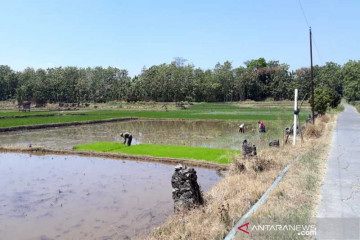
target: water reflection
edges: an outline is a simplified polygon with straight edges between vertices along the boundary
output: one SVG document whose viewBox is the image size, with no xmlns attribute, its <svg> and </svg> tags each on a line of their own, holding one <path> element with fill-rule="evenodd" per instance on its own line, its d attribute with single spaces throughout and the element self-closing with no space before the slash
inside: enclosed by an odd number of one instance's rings
<svg viewBox="0 0 360 240">
<path fill-rule="evenodd" d="M 246 134 L 238 134 L 238 122 L 226 121 L 178 121 L 168 120 L 164 121 L 154 120 L 139 120 L 141 121 L 120 122 L 64 127 L 2 133 L 0 135 L 0 144 L 24 146 L 31 144 L 39 146 L 64 149 L 70 149 L 75 145 L 99 141 L 124 141 L 120 136 L 121 132 L 127 131 L 132 133 L 134 137 L 133 144 L 144 143 L 197 146 L 216 148 L 226 148 L 239 149 L 243 140 L 248 139 L 258 146 L 258 148 L 266 147 L 269 141 L 279 138 L 281 139 L 281 129 L 279 134 L 279 127 L 275 121 L 269 122 L 268 127 L 268 132 L 265 134 L 259 134 L 256 128 L 256 122 L 246 123 Z"/>
<path fill-rule="evenodd" d="M 24 154 L 0 154 L 0 239 L 126 239 L 149 231 L 154 226 L 164 221 L 168 215 L 172 214 L 173 204 L 171 197 L 171 185 L 170 181 L 174 166 L 155 163 L 151 163 L 71 156 L 31 156 Z M 197 168 L 199 183 L 203 190 L 207 190 L 220 179 L 215 170 Z"/>
</svg>

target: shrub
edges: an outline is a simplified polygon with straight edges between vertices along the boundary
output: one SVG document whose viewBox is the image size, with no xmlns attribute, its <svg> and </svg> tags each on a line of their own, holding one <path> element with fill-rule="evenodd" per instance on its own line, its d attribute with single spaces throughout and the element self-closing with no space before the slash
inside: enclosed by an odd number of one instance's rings
<svg viewBox="0 0 360 240">
<path fill-rule="evenodd" d="M 317 112 L 322 115 L 326 113 L 326 112 L 329 107 L 334 108 L 335 108 L 339 105 L 341 101 L 341 97 L 335 90 L 327 88 L 316 88 L 314 92 L 315 98 L 315 105 L 314 107 Z M 309 102 L 311 105 L 312 101 L 312 95 L 309 99 Z"/>
<path fill-rule="evenodd" d="M 182 102 L 176 102 L 176 107 L 182 109 L 186 109 L 185 102 L 181 101 Z"/>
<path fill-rule="evenodd" d="M 238 156 L 234 156 L 233 162 L 230 166 L 229 173 L 232 175 L 240 174 L 246 171 L 261 172 L 270 170 L 278 167 L 276 161 L 271 157 L 267 156 L 263 156 L 257 155 L 259 156 L 254 156 L 250 158 L 246 159 L 242 158 Z"/>
<path fill-rule="evenodd" d="M 330 97 L 330 101 L 329 104 L 331 108 L 335 108 L 339 105 L 341 101 L 341 97 L 336 91 L 331 89 L 327 89 L 328 93 Z"/>
</svg>

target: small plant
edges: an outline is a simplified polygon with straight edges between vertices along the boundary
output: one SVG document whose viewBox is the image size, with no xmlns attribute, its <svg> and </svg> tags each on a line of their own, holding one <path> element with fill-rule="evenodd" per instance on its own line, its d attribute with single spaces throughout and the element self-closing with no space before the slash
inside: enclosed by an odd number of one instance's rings
<svg viewBox="0 0 360 240">
<path fill-rule="evenodd" d="M 186 109 L 186 105 L 185 102 L 181 101 L 182 102 L 176 102 L 176 107 L 184 110 Z"/>
<path fill-rule="evenodd" d="M 167 113 L 168 111 L 168 109 L 167 104 L 165 104 L 161 107 L 164 108 Z"/>
<path fill-rule="evenodd" d="M 225 225 L 225 227 L 229 226 L 231 222 L 229 214 L 229 205 L 230 204 L 226 203 L 224 204 L 223 204 L 218 208 L 221 222 Z"/>
<path fill-rule="evenodd" d="M 282 199 L 286 196 L 285 195 L 283 191 L 278 191 L 280 192 L 276 192 L 278 193 L 276 194 L 278 198 L 278 199 Z"/>
</svg>

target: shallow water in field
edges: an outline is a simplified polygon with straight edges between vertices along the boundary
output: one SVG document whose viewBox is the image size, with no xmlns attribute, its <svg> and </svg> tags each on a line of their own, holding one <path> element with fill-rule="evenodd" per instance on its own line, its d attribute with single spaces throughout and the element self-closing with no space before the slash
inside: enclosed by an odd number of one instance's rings
<svg viewBox="0 0 360 240">
<path fill-rule="evenodd" d="M 87 125 L 63 127 L 0 133 L 0 144 L 9 145 L 26 146 L 30 144 L 43 147 L 63 149 L 70 149 L 75 145 L 103 141 L 121 141 L 120 132 L 132 132 L 134 139 L 132 144 L 145 143 L 175 145 L 200 146 L 203 147 L 240 149 L 243 140 L 246 139 L 256 145 L 260 149 L 266 147 L 271 140 L 282 138 L 282 131 L 281 129 L 284 124 L 277 121 L 270 121 L 266 122 L 268 129 L 266 134 L 259 133 L 257 127 L 256 121 L 246 122 L 246 133 L 241 135 L 238 131 L 238 126 L 243 122 L 229 121 L 211 121 L 189 120 L 184 121 L 176 120 L 137 120 L 139 121 L 115 122 Z"/>
<path fill-rule="evenodd" d="M 42 156 L 23 154 L 4 153 L 0 155 L 0 239 L 34 240 L 63 239 L 128 239 L 149 232 L 151 228 L 165 221 L 167 216 L 171 215 L 173 211 L 173 202 L 171 196 L 171 177 L 175 166 L 166 164 L 104 159 L 89 157 L 48 155 Z M 222 178 L 213 170 L 197 168 L 198 181 L 204 191 L 208 189 Z"/>
</svg>

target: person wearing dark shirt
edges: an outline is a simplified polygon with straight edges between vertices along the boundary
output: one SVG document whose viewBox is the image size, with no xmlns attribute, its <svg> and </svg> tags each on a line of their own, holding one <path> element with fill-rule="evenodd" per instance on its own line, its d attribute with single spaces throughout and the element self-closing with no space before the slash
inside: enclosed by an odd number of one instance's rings
<svg viewBox="0 0 360 240">
<path fill-rule="evenodd" d="M 120 135 L 123 139 L 124 137 L 124 144 L 128 144 L 126 145 L 131 146 L 132 138 L 132 134 L 131 134 L 127 132 L 125 133 L 121 133 Z"/>
</svg>

